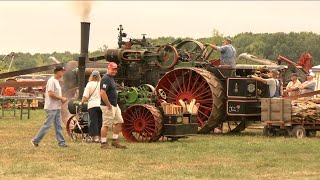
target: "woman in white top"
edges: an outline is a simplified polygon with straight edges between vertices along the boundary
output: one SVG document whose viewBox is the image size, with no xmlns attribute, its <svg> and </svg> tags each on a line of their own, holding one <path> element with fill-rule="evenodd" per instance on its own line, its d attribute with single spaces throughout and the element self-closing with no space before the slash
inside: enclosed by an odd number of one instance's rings
<svg viewBox="0 0 320 180">
<path fill-rule="evenodd" d="M 101 77 L 99 72 L 97 71 L 93 71 L 89 77 L 89 81 L 86 86 L 83 95 L 82 100 L 80 104 L 82 104 L 86 101 L 88 101 L 88 106 L 89 120 L 88 125 L 89 123 L 89 134 L 93 139 L 94 142 L 99 142 L 100 140 L 100 132 L 102 124 L 102 113 L 100 107 L 101 98 L 100 95 L 100 83 Z"/>
</svg>

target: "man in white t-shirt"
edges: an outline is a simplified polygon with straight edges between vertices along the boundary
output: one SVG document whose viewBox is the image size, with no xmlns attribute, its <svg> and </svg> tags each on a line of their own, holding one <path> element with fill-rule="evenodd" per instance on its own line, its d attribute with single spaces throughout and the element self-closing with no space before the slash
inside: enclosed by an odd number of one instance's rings
<svg viewBox="0 0 320 180">
<path fill-rule="evenodd" d="M 278 70 L 272 69 L 268 74 L 269 79 L 264 79 L 260 77 L 256 76 L 252 76 L 254 79 L 263 83 L 265 83 L 269 85 L 269 97 L 277 97 L 281 96 L 281 83 L 278 79 L 279 74 L 280 74 Z"/>
<path fill-rule="evenodd" d="M 65 140 L 63 136 L 63 132 L 61 124 L 61 107 L 63 102 L 64 104 L 67 100 L 67 98 L 62 96 L 62 94 L 61 87 L 59 83 L 59 79 L 61 79 L 64 74 L 65 70 L 64 67 L 60 66 L 56 66 L 54 70 L 54 74 L 47 82 L 45 96 L 45 103 L 44 108 L 47 114 L 44 124 L 37 134 L 31 141 L 31 142 L 34 147 L 38 147 L 39 144 L 53 123 L 55 126 L 56 135 L 58 142 L 58 146 L 61 147 L 69 147 L 65 144 Z"/>
</svg>

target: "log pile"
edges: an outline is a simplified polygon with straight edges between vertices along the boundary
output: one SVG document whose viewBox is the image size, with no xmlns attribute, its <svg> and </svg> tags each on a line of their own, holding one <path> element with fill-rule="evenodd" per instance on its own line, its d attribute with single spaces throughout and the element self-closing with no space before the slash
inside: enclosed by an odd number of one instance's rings
<svg viewBox="0 0 320 180">
<path fill-rule="evenodd" d="M 320 121 L 320 98 L 316 98 L 306 97 L 305 98 L 301 98 L 294 100 L 292 100 L 292 113 L 291 115 L 292 121 L 297 122 L 303 122 L 303 121 L 307 122 L 311 122 Z"/>
</svg>

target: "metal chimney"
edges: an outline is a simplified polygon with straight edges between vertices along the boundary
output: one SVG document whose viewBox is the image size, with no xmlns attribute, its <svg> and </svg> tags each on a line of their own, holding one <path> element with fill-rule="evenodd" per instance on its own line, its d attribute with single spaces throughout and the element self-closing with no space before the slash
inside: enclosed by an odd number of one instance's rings
<svg viewBox="0 0 320 180">
<path fill-rule="evenodd" d="M 89 41 L 90 27 L 90 23 L 88 22 L 81 22 L 81 40 L 80 55 L 78 61 L 78 75 L 79 83 L 78 81 L 79 91 L 79 97 L 77 98 L 81 99 L 84 91 L 85 83 L 85 73 L 86 61 L 88 61 L 88 51 Z"/>
</svg>

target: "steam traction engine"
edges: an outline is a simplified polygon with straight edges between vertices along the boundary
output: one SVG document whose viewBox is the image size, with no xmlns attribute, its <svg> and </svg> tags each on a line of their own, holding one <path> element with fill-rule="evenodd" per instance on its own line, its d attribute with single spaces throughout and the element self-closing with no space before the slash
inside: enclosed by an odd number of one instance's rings
<svg viewBox="0 0 320 180">
<path fill-rule="evenodd" d="M 156 141 L 162 136 L 177 138 L 197 133 L 208 133 L 221 124 L 226 122 L 229 132 L 238 132 L 244 130 L 250 121 L 260 121 L 260 98 L 269 96 L 268 86 L 258 82 L 247 76 L 271 69 L 276 69 L 286 72 L 287 66 L 270 63 L 262 65 L 239 65 L 234 69 L 219 67 L 219 60 L 212 58 L 213 50 L 209 44 L 205 44 L 192 40 L 177 40 L 169 44 L 158 46 L 153 46 L 146 41 L 145 37 L 141 40 L 131 39 L 127 43 L 121 39 L 127 35 L 122 32 L 123 28 L 119 27 L 119 49 L 107 49 L 104 56 L 88 58 L 87 54 L 89 30 L 89 24 L 82 25 L 82 40 L 87 39 L 81 43 L 81 55 L 79 59 L 78 71 L 72 71 L 74 77 L 78 74 L 79 99 L 85 85 L 85 75 L 98 66 L 96 61 L 105 59 L 109 62 L 116 62 L 119 66 L 118 75 L 114 78 L 119 85 L 119 95 L 122 106 L 124 121 L 122 133 L 127 140 L 135 142 L 140 141 L 144 142 Z M 169 104 L 180 107 L 182 103 L 191 105 L 194 101 L 199 104 L 196 113 L 188 113 L 184 110 L 178 110 L 168 113 L 164 105 Z M 70 101 L 68 110 L 74 112 L 76 101 Z M 105 69 L 108 63 L 101 63 Z"/>
</svg>

